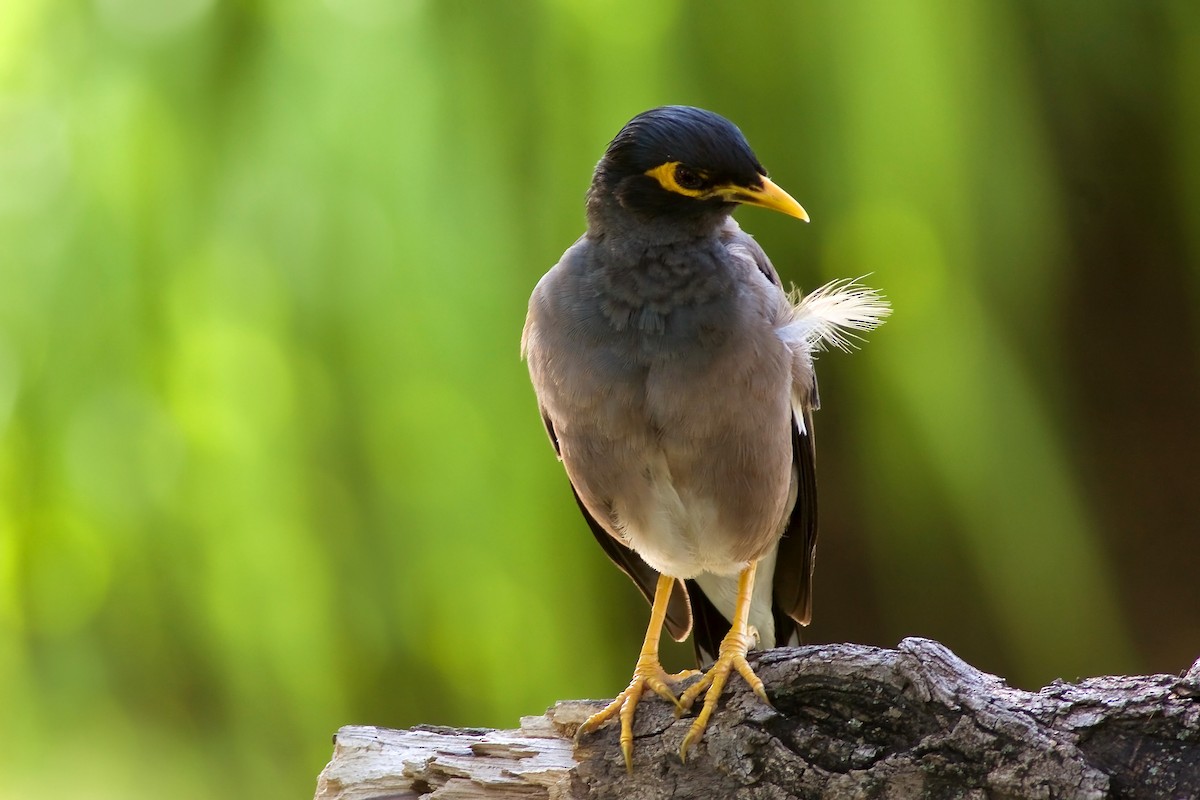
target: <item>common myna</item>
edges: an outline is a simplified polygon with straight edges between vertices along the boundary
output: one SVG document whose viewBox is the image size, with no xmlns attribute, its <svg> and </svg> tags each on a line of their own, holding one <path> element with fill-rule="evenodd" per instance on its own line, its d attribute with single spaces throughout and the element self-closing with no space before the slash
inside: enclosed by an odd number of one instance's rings
<svg viewBox="0 0 1200 800">
<path fill-rule="evenodd" d="M 629 688 L 580 727 L 582 735 L 619 716 L 625 766 L 632 767 L 632 721 L 636 705 L 647 686 L 684 712 L 706 691 L 703 707 L 683 741 L 680 757 L 701 737 L 731 671 L 736 669 L 765 703 L 765 689 L 746 661 L 748 649 L 798 642 L 798 626 L 809 623 L 817 516 L 812 413 L 819 405 L 812 355 L 824 345 L 847 347 L 847 332 L 873 329 L 890 310 L 873 290 L 847 282 L 831 283 L 807 296 L 789 295 L 763 249 L 730 216 L 739 204 L 757 205 L 808 221 L 800 204 L 770 180 L 739 129 L 716 113 L 685 106 L 666 106 L 638 114 L 614 138 L 597 166 L 586 199 L 588 230 L 538 283 L 531 297 L 522 345 L 547 432 L 565 468 L 584 518 L 605 552 L 653 604 L 649 625 Z M 676 699 L 657 653 L 662 625 L 678 641 L 693 633 L 697 657 L 708 672 Z"/>
</svg>

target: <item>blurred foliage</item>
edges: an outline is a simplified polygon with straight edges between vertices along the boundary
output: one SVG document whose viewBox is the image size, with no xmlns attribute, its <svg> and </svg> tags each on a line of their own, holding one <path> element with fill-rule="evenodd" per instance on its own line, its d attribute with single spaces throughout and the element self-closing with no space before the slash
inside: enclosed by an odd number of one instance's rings
<svg viewBox="0 0 1200 800">
<path fill-rule="evenodd" d="M 739 214 L 789 279 L 803 286 L 868 272 L 897 311 L 860 353 L 821 359 L 822 548 L 813 639 L 893 644 L 904 635 L 936 636 L 975 664 L 1025 686 L 1097 672 L 1181 670 L 1200 652 L 1197 518 L 1200 376 L 1200 13 L 1191 1 L 755 3 L 312 0 L 5 0 L 0 14 L 0 797 L 305 797 L 329 752 L 329 736 L 341 723 L 510 725 L 561 697 L 610 696 L 625 684 L 645 622 L 645 605 L 590 539 L 544 438 L 517 349 L 528 291 L 583 227 L 582 196 L 604 144 L 633 113 L 670 101 L 709 106 L 739 123 L 774 176 L 813 212 L 811 227 L 751 209 Z"/>
</svg>

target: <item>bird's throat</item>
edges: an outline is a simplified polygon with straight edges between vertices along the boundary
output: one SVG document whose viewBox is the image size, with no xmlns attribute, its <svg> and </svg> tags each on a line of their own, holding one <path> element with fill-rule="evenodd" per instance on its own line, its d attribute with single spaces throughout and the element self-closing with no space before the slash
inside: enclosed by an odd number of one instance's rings
<svg viewBox="0 0 1200 800">
<path fill-rule="evenodd" d="M 667 332 L 672 317 L 699 307 L 708 307 L 730 294 L 734 283 L 734 273 L 729 262 L 729 256 L 715 235 L 683 243 L 634 243 L 626 239 L 608 239 L 598 242 L 594 271 L 595 286 L 605 312 L 618 328 L 633 324 L 645 332 Z"/>
</svg>

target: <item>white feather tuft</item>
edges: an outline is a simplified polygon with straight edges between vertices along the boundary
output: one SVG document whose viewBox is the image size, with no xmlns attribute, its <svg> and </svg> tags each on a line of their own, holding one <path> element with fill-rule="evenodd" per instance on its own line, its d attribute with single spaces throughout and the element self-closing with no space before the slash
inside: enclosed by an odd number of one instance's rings
<svg viewBox="0 0 1200 800">
<path fill-rule="evenodd" d="M 883 295 L 876 290 L 858 283 L 858 279 L 834 280 L 803 297 L 795 288 L 789 296 L 793 306 L 792 319 L 779 332 L 785 341 L 802 345 L 812 353 L 830 346 L 846 351 L 856 348 L 855 340 L 861 339 L 856 333 L 869 331 L 881 325 L 892 309 Z"/>
</svg>

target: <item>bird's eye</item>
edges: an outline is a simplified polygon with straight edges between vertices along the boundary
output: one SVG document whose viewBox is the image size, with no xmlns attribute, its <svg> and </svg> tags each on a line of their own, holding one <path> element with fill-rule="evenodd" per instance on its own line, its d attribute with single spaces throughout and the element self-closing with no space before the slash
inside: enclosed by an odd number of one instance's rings
<svg viewBox="0 0 1200 800">
<path fill-rule="evenodd" d="M 686 190 L 697 190 L 703 186 L 704 180 L 702 176 L 688 168 L 682 165 L 675 166 L 674 176 L 675 182 L 682 188 Z"/>
</svg>

